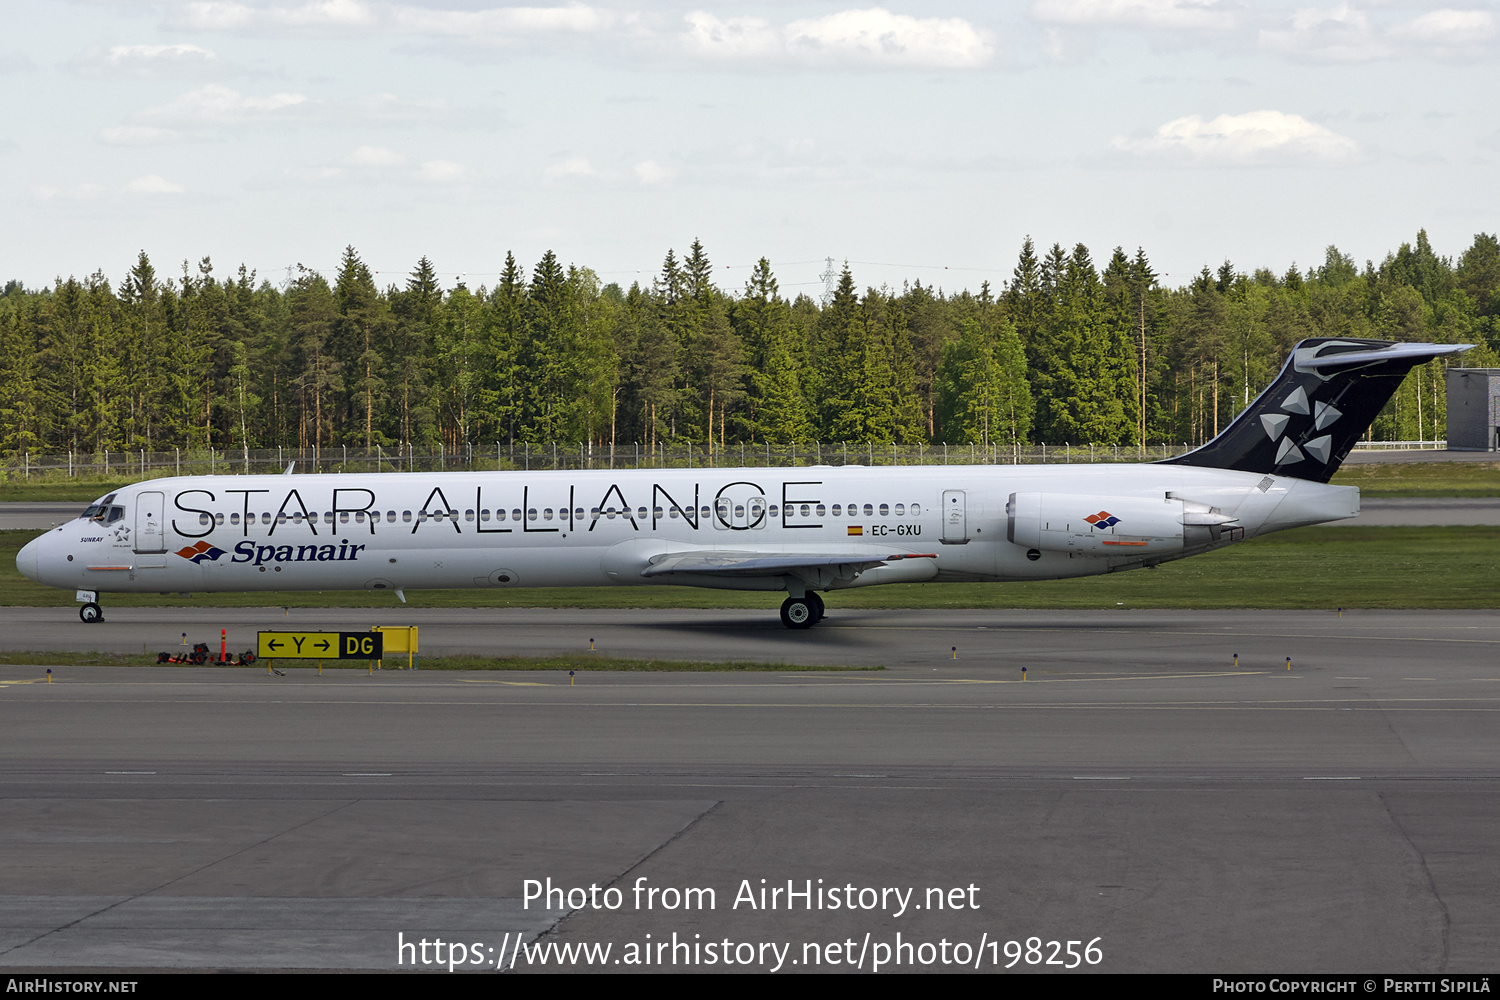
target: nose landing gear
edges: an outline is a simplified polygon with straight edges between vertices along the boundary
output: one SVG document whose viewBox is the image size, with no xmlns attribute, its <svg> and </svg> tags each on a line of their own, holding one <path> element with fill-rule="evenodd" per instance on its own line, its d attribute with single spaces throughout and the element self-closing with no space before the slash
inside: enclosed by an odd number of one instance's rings
<svg viewBox="0 0 1500 1000">
<path fill-rule="evenodd" d="M 82 622 L 90 624 L 103 621 L 102 607 L 97 603 L 92 601 L 83 604 L 79 612 L 80 618 Z"/>
</svg>

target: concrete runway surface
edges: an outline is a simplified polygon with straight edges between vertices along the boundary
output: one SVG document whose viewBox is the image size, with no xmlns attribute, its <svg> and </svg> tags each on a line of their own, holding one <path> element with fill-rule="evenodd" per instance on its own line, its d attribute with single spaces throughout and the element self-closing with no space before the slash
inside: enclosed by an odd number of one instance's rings
<svg viewBox="0 0 1500 1000">
<path fill-rule="evenodd" d="M 1161 612 L 837 611 L 815 630 L 790 634 L 765 613 L 717 611 L 433 610 L 382 617 L 422 626 L 423 649 L 580 650 L 591 636 L 606 654 L 886 664 L 882 673 L 672 674 L 539 674 L 283 669 L 73 668 L 0 667 L 0 965 L 8 969 L 390 969 L 510 966 L 517 971 L 744 971 L 997 969 L 1017 958 L 1014 971 L 1077 971 L 1493 972 L 1500 954 L 1500 615 L 1491 612 Z M 168 648 L 184 629 L 194 640 L 229 626 L 234 649 L 257 628 L 359 628 L 382 620 L 369 611 L 114 609 L 105 625 L 83 626 L 65 609 L 0 609 L 5 648 Z M 524 899 L 527 879 L 561 888 L 599 886 L 550 911 Z M 538 950 L 589 945 L 609 954 Z"/>
</svg>

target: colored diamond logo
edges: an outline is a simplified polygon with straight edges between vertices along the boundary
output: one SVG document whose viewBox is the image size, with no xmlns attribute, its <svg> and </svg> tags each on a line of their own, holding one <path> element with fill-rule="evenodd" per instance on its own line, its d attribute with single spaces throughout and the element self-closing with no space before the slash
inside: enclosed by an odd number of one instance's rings
<svg viewBox="0 0 1500 1000">
<path fill-rule="evenodd" d="M 1096 514 L 1089 515 L 1084 519 L 1094 527 L 1099 528 L 1109 528 L 1119 523 L 1120 519 L 1106 511 L 1101 511 Z"/>
<path fill-rule="evenodd" d="M 215 561 L 226 552 L 201 540 L 194 545 L 178 550 L 175 554 L 196 564 L 200 564 L 204 561 Z"/>
</svg>

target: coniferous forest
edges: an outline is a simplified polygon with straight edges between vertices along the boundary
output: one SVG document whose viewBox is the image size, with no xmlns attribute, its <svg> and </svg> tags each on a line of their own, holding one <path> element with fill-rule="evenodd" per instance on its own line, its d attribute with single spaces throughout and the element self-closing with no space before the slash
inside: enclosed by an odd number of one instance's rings
<svg viewBox="0 0 1500 1000">
<path fill-rule="evenodd" d="M 1008 283 L 955 293 L 914 281 L 897 289 L 861 287 L 846 264 L 835 291 L 819 299 L 781 294 L 771 263 L 762 258 L 743 287 L 718 287 L 707 250 L 696 240 L 682 257 L 669 251 L 654 281 L 623 288 L 548 252 L 528 270 L 510 254 L 494 285 L 441 287 L 432 261 L 417 260 L 403 284 L 380 287 L 354 247 L 346 249 L 336 275 L 299 268 L 279 287 L 244 267 L 222 276 L 207 258 L 168 275 L 142 254 L 116 284 L 101 271 L 33 290 L 11 281 L 0 298 L 0 450 L 8 455 L 133 450 L 350 447 L 460 450 L 526 442 L 693 444 L 711 452 L 747 442 L 1019 445 L 1197 443 L 1212 437 L 1274 376 L 1294 342 L 1316 334 L 1480 344 L 1452 362 L 1469 368 L 1500 365 L 1500 241 L 1480 233 L 1456 260 L 1435 254 L 1424 231 L 1379 261 L 1360 264 L 1331 246 L 1316 267 L 1244 270 L 1227 261 L 1179 288 L 1163 287 L 1145 252 L 1116 249 L 1101 264 L 1084 245 L 1040 250 L 1027 239 Z M 1444 436 L 1442 361 L 1433 361 L 1410 376 L 1371 431 L 1376 440 L 1429 440 Z"/>
</svg>

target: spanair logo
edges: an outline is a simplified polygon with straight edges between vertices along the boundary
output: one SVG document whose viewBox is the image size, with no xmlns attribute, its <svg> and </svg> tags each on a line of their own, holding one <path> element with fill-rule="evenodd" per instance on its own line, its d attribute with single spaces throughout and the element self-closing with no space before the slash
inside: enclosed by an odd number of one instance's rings
<svg viewBox="0 0 1500 1000">
<path fill-rule="evenodd" d="M 1089 515 L 1084 519 L 1095 528 L 1109 528 L 1119 523 L 1120 519 L 1106 511 L 1101 511 L 1096 514 Z"/>
<path fill-rule="evenodd" d="M 204 541 L 199 541 L 194 545 L 178 550 L 175 554 L 196 564 L 200 564 L 204 561 L 215 561 L 221 556 L 225 554 L 225 550 L 215 547 Z"/>
</svg>

